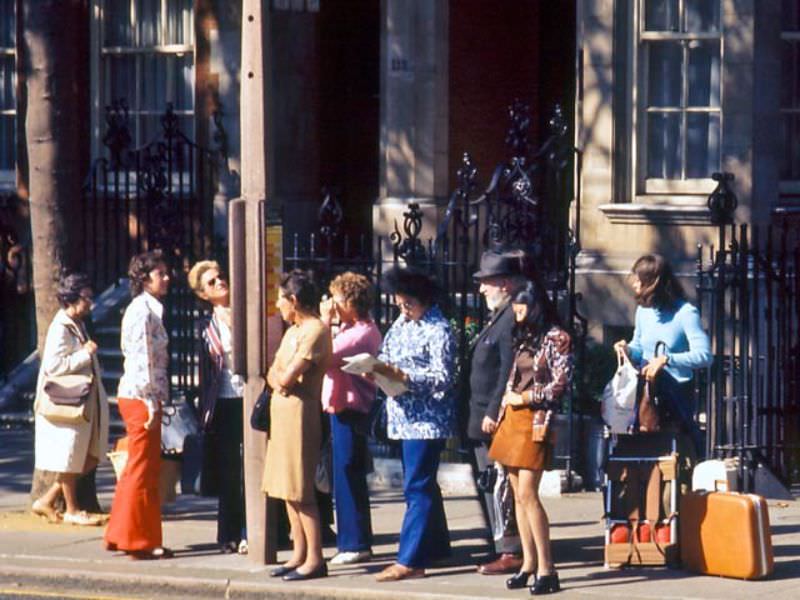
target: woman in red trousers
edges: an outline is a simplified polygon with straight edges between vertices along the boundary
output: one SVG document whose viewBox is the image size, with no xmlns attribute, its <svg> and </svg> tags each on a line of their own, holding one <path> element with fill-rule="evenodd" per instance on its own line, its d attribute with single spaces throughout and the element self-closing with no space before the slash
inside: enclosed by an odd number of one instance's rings
<svg viewBox="0 0 800 600">
<path fill-rule="evenodd" d="M 168 398 L 168 337 L 162 321 L 163 309 L 162 300 L 168 292 L 169 278 L 167 266 L 160 252 L 154 251 L 135 256 L 131 261 L 128 272 L 133 299 L 123 315 L 121 331 L 121 347 L 124 357 L 124 372 L 119 384 L 118 395 L 118 407 L 125 423 L 128 440 L 128 459 L 117 485 L 105 538 L 106 548 L 113 551 L 122 550 L 135 559 L 171 558 L 173 552 L 163 547 L 159 490 L 161 406 Z"/>
</svg>

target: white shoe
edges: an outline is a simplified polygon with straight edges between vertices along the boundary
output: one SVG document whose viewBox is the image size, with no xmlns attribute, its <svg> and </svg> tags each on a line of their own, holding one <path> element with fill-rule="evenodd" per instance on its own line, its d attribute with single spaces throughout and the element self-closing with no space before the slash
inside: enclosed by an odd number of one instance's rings
<svg viewBox="0 0 800 600">
<path fill-rule="evenodd" d="M 240 542 L 237 550 L 238 554 L 244 555 L 248 554 L 248 543 L 246 539 L 244 539 L 240 541 Z"/>
<path fill-rule="evenodd" d="M 69 524 L 83 526 L 96 526 L 101 524 L 100 518 L 88 515 L 84 510 L 76 513 L 71 513 L 65 512 L 63 515 L 63 522 Z"/>
<path fill-rule="evenodd" d="M 372 557 L 372 552 L 368 550 L 364 551 L 339 552 L 329 560 L 329 564 L 334 565 L 344 565 L 360 563 L 369 561 Z"/>
</svg>

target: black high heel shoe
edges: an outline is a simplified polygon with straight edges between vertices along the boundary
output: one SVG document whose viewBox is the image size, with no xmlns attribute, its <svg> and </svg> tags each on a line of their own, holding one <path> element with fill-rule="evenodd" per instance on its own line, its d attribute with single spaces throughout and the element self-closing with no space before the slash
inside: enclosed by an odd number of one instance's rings
<svg viewBox="0 0 800 600">
<path fill-rule="evenodd" d="M 528 586 L 529 577 L 530 578 L 532 574 L 534 577 L 534 583 L 536 579 L 536 575 L 532 573 L 528 573 L 523 571 L 520 571 L 511 577 L 507 579 L 505 583 L 508 590 L 515 589 L 520 589 Z"/>
<path fill-rule="evenodd" d="M 540 595 L 554 593 L 560 591 L 560 584 L 557 572 L 555 571 L 547 575 L 537 577 L 534 583 L 530 588 L 530 595 Z"/>
</svg>

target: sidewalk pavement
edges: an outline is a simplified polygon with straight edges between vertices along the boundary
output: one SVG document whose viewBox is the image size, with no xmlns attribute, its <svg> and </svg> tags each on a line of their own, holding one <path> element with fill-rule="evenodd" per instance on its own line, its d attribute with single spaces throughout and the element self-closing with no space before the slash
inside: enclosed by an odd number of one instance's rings
<svg viewBox="0 0 800 600">
<path fill-rule="evenodd" d="M 376 584 L 373 575 L 394 559 L 403 508 L 402 494 L 395 490 L 372 494 L 372 511 L 375 534 L 374 561 L 364 565 L 332 567 L 328 578 L 292 584 L 268 578 L 266 566 L 256 565 L 245 556 L 219 554 L 215 544 L 215 500 L 183 495 L 164 512 L 164 540 L 176 553 L 176 559 L 161 561 L 131 561 L 122 554 L 102 550 L 102 529 L 50 524 L 25 512 L 32 462 L 32 432 L 18 429 L 0 431 L 0 595 L 32 588 L 102 592 L 130 597 L 273 598 L 456 599 L 529 597 L 526 590 L 507 592 L 502 575 L 490 577 L 477 574 L 474 565 L 487 557 L 478 501 L 471 495 L 446 497 L 445 504 L 455 552 L 449 561 L 429 570 L 427 578 L 393 583 Z M 800 599 L 800 502 L 769 503 L 776 562 L 775 575 L 766 581 L 750 582 L 694 575 L 683 571 L 660 568 L 604 570 L 600 493 L 579 493 L 544 500 L 551 522 L 552 548 L 564 591 L 558 598 L 696 598 L 725 599 L 762 597 Z M 101 505 L 110 506 L 114 480 L 111 468 L 105 464 L 98 477 Z M 335 548 L 325 548 L 326 558 L 335 554 Z M 287 560 L 289 551 L 280 551 L 279 560 Z"/>
</svg>

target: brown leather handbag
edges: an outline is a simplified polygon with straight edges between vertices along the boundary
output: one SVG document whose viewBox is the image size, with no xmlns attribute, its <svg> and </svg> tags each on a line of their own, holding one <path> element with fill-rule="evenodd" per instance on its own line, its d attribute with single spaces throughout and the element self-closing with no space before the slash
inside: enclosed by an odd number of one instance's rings
<svg viewBox="0 0 800 600">
<path fill-rule="evenodd" d="M 639 401 L 638 411 L 639 431 L 643 433 L 659 432 L 661 428 L 661 422 L 657 400 L 655 396 L 655 386 L 654 382 L 644 381 Z"/>
</svg>

